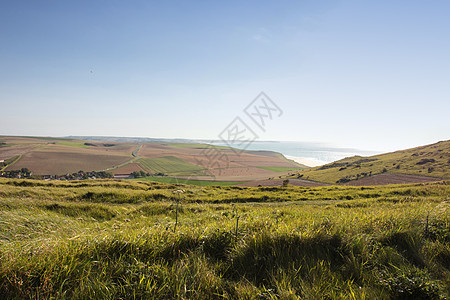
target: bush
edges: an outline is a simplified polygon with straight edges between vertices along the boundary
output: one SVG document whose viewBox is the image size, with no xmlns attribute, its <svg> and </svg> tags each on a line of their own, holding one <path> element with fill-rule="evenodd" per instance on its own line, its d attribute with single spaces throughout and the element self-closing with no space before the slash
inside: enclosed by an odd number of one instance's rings
<svg viewBox="0 0 450 300">
<path fill-rule="evenodd" d="M 434 163 L 435 161 L 435 159 L 421 159 L 420 161 L 415 164 L 420 165 L 422 165 L 428 163 Z"/>
<path fill-rule="evenodd" d="M 151 175 L 147 173 L 141 170 L 142 171 L 135 171 L 130 174 L 135 178 L 140 178 L 145 177 Z"/>
</svg>

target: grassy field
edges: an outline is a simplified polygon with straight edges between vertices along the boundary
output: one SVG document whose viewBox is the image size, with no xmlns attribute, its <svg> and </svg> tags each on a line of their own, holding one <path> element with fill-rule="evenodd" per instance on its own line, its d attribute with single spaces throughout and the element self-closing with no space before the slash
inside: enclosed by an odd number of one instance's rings
<svg viewBox="0 0 450 300">
<path fill-rule="evenodd" d="M 322 166 L 299 172 L 303 179 L 306 179 L 334 184 L 340 180 L 353 180 L 372 175 L 379 174 L 384 172 L 427 176 L 443 178 L 450 178 L 450 140 L 429 145 L 390 153 L 368 157 L 362 157 L 358 156 L 347 158 Z"/>
<path fill-rule="evenodd" d="M 196 148 L 205 149 L 209 148 L 220 149 L 232 149 L 231 147 L 216 145 L 207 144 L 199 143 L 166 143 L 168 144 L 163 144 L 171 147 L 182 148 Z"/>
<path fill-rule="evenodd" d="M 14 137 L 21 138 L 25 138 L 41 140 L 48 141 L 46 140 L 57 141 L 71 141 L 74 139 L 68 138 L 64 138 L 52 137 L 48 137 L 30 136 L 11 136 Z"/>
<path fill-rule="evenodd" d="M 88 148 L 88 146 L 83 143 L 85 142 L 79 142 L 65 141 L 61 141 L 56 143 L 57 145 L 61 145 L 66 146 L 80 148 Z"/>
<path fill-rule="evenodd" d="M 184 161 L 178 157 L 170 156 L 164 156 L 166 157 L 148 158 L 142 158 L 136 161 L 136 162 L 149 171 L 155 173 L 163 173 L 167 175 L 181 176 L 186 175 L 203 175 L 204 168 Z"/>
<path fill-rule="evenodd" d="M 197 186 L 230 186 L 240 184 L 244 182 L 230 181 L 224 181 L 202 180 L 198 180 L 182 179 L 171 177 L 153 177 L 151 176 L 149 177 L 133 179 L 135 181 L 150 181 L 163 183 L 176 184 L 194 185 Z"/>
<path fill-rule="evenodd" d="M 280 188 L 204 187 L 146 182 L 109 180 L 58 182 L 12 180 L 0 179 L 0 298 L 22 298 L 130 299 L 134 298 L 157 299 L 440 299 L 450 298 L 450 182 L 398 186 L 368 187 L 329 186 L 314 188 L 292 187 Z M 180 189 L 185 191 L 181 194 L 173 193 Z"/>
</svg>

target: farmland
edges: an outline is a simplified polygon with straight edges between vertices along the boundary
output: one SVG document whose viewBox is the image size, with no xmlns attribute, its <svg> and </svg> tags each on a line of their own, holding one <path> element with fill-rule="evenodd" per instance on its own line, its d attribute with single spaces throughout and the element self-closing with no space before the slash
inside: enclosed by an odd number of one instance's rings
<svg viewBox="0 0 450 300">
<path fill-rule="evenodd" d="M 101 144 L 86 144 L 86 142 L 78 140 L 35 137 L 1 137 L 5 144 L 0 150 L 0 157 L 8 158 L 16 156 L 17 158 L 14 162 L 8 165 L 4 170 L 15 170 L 23 168 L 29 168 L 35 175 L 54 174 L 58 175 L 76 172 L 80 170 L 102 170 L 112 166 L 126 162 L 132 158 L 131 153 L 136 147 L 135 145 L 117 144 L 113 146 Z"/>
<path fill-rule="evenodd" d="M 0 294 L 6 298 L 88 298 L 123 299 L 136 298 L 159 299 L 297 299 L 442 299 L 450 297 L 450 223 L 449 182 L 373 187 L 326 186 L 322 187 L 204 187 L 136 181 L 101 180 L 54 182 L 32 180 L 0 179 Z M 181 188 L 185 192 L 176 194 Z"/>
<path fill-rule="evenodd" d="M 206 169 L 190 163 L 184 161 L 179 158 L 172 156 L 164 156 L 166 157 L 148 158 L 143 158 L 138 160 L 137 163 L 141 165 L 145 168 L 153 173 L 163 173 L 169 175 L 193 175 L 191 174 L 205 175 L 201 172 Z"/>
<path fill-rule="evenodd" d="M 80 171 L 105 171 L 125 177 L 134 172 L 142 172 L 148 174 L 169 176 L 177 179 L 160 179 L 165 182 L 176 182 L 180 180 L 194 180 L 192 184 L 199 184 L 201 180 L 227 182 L 248 182 L 247 186 L 256 186 L 261 185 L 270 186 L 281 185 L 278 179 L 290 179 L 292 185 L 317 186 L 328 184 L 339 184 L 360 186 L 401 183 L 421 183 L 450 179 L 450 141 L 446 141 L 424 146 L 368 157 L 350 157 L 328 164 L 313 168 L 308 168 L 284 157 L 281 153 L 269 151 L 242 151 L 228 147 L 196 143 L 124 143 L 108 141 L 89 141 L 74 139 L 31 137 L 1 137 L 0 159 L 4 159 L 6 163 L 2 163 L 1 169 L 5 171 L 17 170 L 23 168 L 31 170 L 34 175 L 62 175 Z M 148 178 L 154 181 L 158 179 Z"/>
<path fill-rule="evenodd" d="M 281 175 L 276 171 L 268 169 L 266 167 L 281 168 L 285 168 L 291 170 L 300 170 L 306 167 L 289 160 L 279 153 L 267 151 L 248 151 L 238 152 L 228 147 L 218 146 L 214 146 L 203 144 L 181 144 L 173 146 L 175 144 L 166 144 L 148 143 L 143 145 L 138 154 L 143 158 L 151 159 L 165 157 L 176 157 L 186 163 L 197 166 L 203 169 L 194 169 L 190 172 L 181 171 L 178 176 L 190 179 L 203 180 L 236 181 L 243 181 L 266 178 Z M 149 165 L 147 170 L 153 172 Z M 167 164 L 171 165 L 170 161 L 166 160 Z"/>
<path fill-rule="evenodd" d="M 102 170 L 112 165 L 116 165 L 128 161 L 130 158 L 124 155 L 112 155 L 95 152 L 90 152 L 66 151 L 64 148 L 64 151 L 52 151 L 50 150 L 34 151 L 24 154 L 20 159 L 6 170 L 14 169 L 27 168 L 31 170 L 36 170 L 36 174 L 62 174 L 71 173 L 80 170 Z"/>
<path fill-rule="evenodd" d="M 187 179 L 229 181 L 242 181 L 265 178 L 287 174 L 288 170 L 298 171 L 306 167 L 287 159 L 281 154 L 268 151 L 247 151 L 237 152 L 233 149 L 228 147 L 191 143 L 127 143 L 100 141 L 90 141 L 74 139 L 35 137 L 13 137 L 3 136 L 1 139 L 0 158 L 11 162 L 4 169 L 8 171 L 24 168 L 31 170 L 34 175 L 62 175 L 80 171 L 101 171 L 105 170 L 114 174 L 129 174 L 135 171 L 141 171 L 152 174 L 163 174 Z"/>
</svg>

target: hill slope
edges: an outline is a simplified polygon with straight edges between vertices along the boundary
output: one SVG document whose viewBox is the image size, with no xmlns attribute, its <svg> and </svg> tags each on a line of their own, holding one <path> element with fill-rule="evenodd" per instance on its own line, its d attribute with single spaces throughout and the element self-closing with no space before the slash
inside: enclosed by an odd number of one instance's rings
<svg viewBox="0 0 450 300">
<path fill-rule="evenodd" d="M 268 151 L 237 151 L 233 148 L 197 143 L 158 143 L 154 142 L 130 143 L 103 141 L 90 141 L 73 139 L 38 137 L 22 137 L 0 136 L 0 172 L 14 171 L 24 168 L 29 169 L 35 175 L 60 175 L 71 174 L 80 170 L 85 171 L 106 171 L 116 174 L 127 175 L 135 171 L 141 171 L 152 174 L 164 173 L 169 176 L 183 176 L 192 179 L 238 181 L 258 179 L 288 174 L 289 170 L 293 172 L 307 167 L 287 159 L 280 153 Z"/>
<path fill-rule="evenodd" d="M 332 183 L 344 183 L 369 177 L 378 174 L 387 173 L 417 175 L 438 178 L 450 178 L 450 141 L 443 141 L 433 144 L 384 154 L 367 157 L 356 156 L 347 158 L 325 165 L 300 172 L 293 177 L 299 176 L 303 179 L 307 179 L 321 182 Z"/>
</svg>

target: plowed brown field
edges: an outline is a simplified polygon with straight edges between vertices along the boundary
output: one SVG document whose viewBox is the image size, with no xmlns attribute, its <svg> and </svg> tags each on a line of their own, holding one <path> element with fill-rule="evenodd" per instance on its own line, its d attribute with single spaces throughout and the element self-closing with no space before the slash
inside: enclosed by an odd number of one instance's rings
<svg viewBox="0 0 450 300">
<path fill-rule="evenodd" d="M 411 175 L 403 174 L 385 173 L 387 174 L 380 174 L 348 182 L 343 185 L 352 186 L 363 186 L 380 185 L 397 184 L 418 183 L 422 183 L 438 181 L 443 180 L 442 178 L 437 178 L 425 176 Z"/>
</svg>

